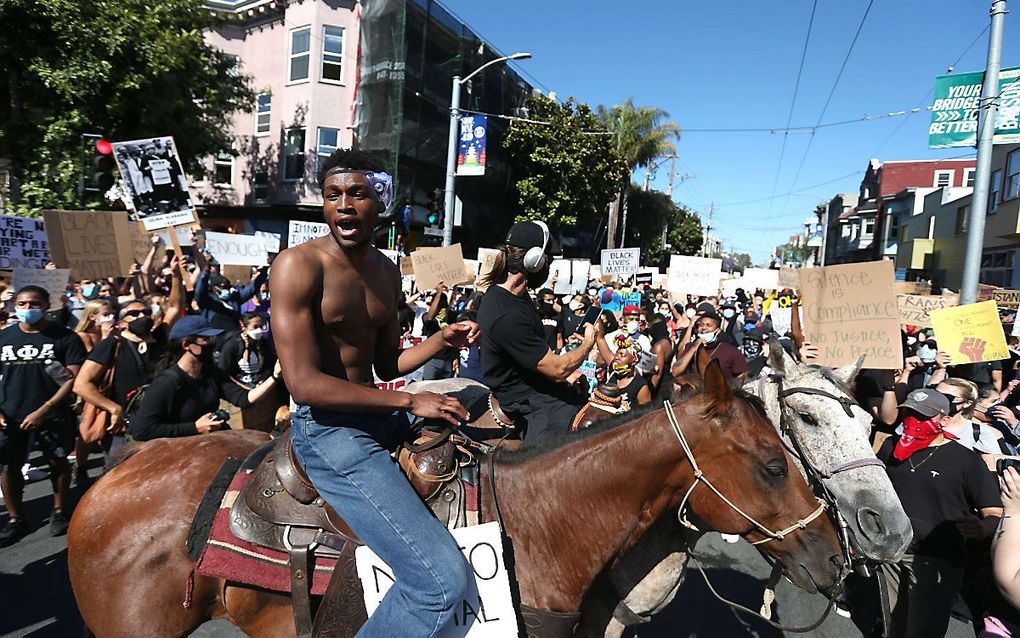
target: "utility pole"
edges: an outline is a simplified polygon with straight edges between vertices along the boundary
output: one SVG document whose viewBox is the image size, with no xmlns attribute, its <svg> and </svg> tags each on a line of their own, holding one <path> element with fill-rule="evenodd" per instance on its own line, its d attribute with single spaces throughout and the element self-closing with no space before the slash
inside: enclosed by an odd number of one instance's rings
<svg viewBox="0 0 1020 638">
<path fill-rule="evenodd" d="M 710 251 L 712 221 L 714 210 L 714 202 L 710 202 L 707 225 L 705 227 L 703 246 L 703 257 L 711 257 Z"/>
<path fill-rule="evenodd" d="M 993 0 L 990 11 L 990 27 L 987 59 L 981 96 L 978 129 L 976 173 L 968 223 L 967 246 L 964 264 L 960 300 L 961 305 L 976 302 L 977 290 L 983 246 L 985 222 L 987 211 L 993 139 L 999 94 L 999 77 L 1004 19 L 1006 12 L 1006 0 Z"/>
</svg>

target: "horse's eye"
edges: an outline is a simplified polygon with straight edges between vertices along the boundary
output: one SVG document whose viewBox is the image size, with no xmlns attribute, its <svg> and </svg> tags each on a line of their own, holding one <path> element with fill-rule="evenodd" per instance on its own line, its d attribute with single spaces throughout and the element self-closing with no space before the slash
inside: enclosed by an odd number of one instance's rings
<svg viewBox="0 0 1020 638">
<path fill-rule="evenodd" d="M 802 412 L 798 414 L 802 421 L 809 425 L 813 426 L 817 425 L 817 420 L 810 414 Z"/>
<path fill-rule="evenodd" d="M 774 465 L 776 464 L 767 466 L 766 470 L 771 476 L 778 477 L 786 477 L 788 472 L 787 467 L 782 465 Z"/>
</svg>

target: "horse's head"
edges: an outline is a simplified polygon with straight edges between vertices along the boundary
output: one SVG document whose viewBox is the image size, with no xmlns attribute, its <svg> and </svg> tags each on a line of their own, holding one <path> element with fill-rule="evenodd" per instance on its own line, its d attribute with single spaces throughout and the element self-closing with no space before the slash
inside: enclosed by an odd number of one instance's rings
<svg viewBox="0 0 1020 638">
<path fill-rule="evenodd" d="M 694 452 L 695 460 L 707 479 L 730 504 L 708 488 L 695 488 L 688 502 L 698 518 L 715 531 L 740 535 L 780 562 L 790 580 L 806 591 L 830 591 L 838 584 L 843 564 L 839 541 L 830 519 L 819 510 L 819 503 L 796 467 L 758 400 L 742 392 L 734 393 L 727 383 L 717 361 L 713 361 L 705 371 L 702 391 L 691 396 L 678 406 L 700 430 L 699 444 Z M 770 533 L 782 533 L 782 538 L 772 538 Z"/>
<path fill-rule="evenodd" d="M 825 486 L 834 497 L 849 527 L 855 549 L 868 558 L 879 561 L 896 561 L 903 555 L 912 538 L 911 526 L 883 466 L 877 463 L 870 441 L 873 417 L 854 402 L 849 390 L 863 363 L 863 356 L 853 364 L 833 370 L 813 365 L 799 366 L 778 343 L 770 344 L 769 365 L 782 385 L 784 397 L 777 401 L 768 401 L 773 422 L 789 430 L 783 436 L 794 437 Z M 781 418 L 778 409 L 781 405 L 786 407 Z"/>
</svg>

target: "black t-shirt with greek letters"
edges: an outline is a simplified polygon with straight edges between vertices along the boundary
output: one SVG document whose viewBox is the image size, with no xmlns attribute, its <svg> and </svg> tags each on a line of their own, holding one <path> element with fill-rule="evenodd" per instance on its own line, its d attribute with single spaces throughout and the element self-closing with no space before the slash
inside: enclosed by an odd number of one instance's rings
<svg viewBox="0 0 1020 638">
<path fill-rule="evenodd" d="M 57 392 L 59 385 L 46 370 L 46 366 L 52 362 L 58 362 L 64 366 L 79 365 L 84 361 L 86 353 L 82 341 L 73 331 L 54 323 L 50 323 L 39 332 L 27 333 L 16 324 L 0 331 L 0 373 L 2 377 L 2 400 L 0 408 L 9 424 L 19 424 L 29 414 L 37 409 Z"/>
<path fill-rule="evenodd" d="M 913 539 L 909 552 L 913 554 L 941 558 L 961 565 L 965 559 L 964 540 L 954 524 L 967 514 L 988 507 L 1001 507 L 996 475 L 988 470 L 980 455 L 953 441 L 919 450 L 902 462 L 891 455 L 899 437 L 891 437 L 885 441 L 877 456 L 885 463 L 889 477 L 913 528 Z"/>
</svg>

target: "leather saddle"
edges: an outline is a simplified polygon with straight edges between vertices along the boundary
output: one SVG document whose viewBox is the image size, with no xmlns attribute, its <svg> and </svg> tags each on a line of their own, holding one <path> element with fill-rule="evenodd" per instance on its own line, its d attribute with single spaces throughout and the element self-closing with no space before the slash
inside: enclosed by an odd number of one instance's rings
<svg viewBox="0 0 1020 638">
<path fill-rule="evenodd" d="M 251 477 L 232 505 L 229 518 L 230 531 L 240 539 L 287 554 L 291 575 L 291 594 L 298 637 L 353 634 L 364 619 L 364 608 L 350 609 L 349 583 L 358 581 L 354 569 L 353 550 L 362 543 L 346 522 L 320 495 L 309 479 L 296 456 L 288 434 L 265 444 L 249 456 L 238 471 L 251 471 Z M 457 446 L 455 438 L 424 435 L 412 447 L 400 450 L 398 461 L 413 487 L 441 522 L 451 528 L 466 525 L 465 487 L 458 471 L 464 456 L 471 456 L 463 446 Z M 313 627 L 312 601 L 310 597 L 312 568 L 316 557 L 338 559 L 337 564 Z M 351 631 L 338 631 L 337 623 L 346 624 Z M 342 604 L 348 609 L 341 613 L 336 607 Z M 469 457 L 463 460 L 464 466 L 472 463 Z"/>
</svg>

